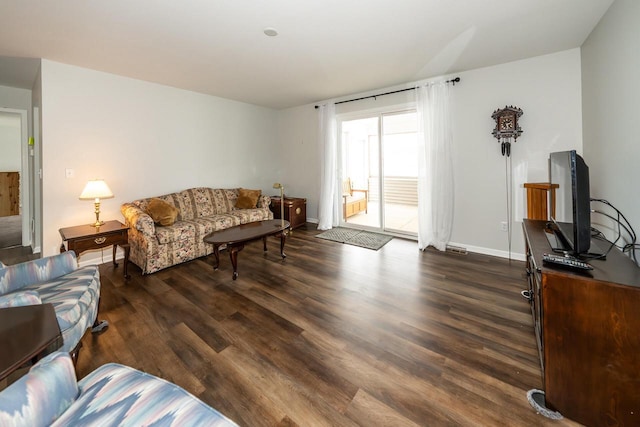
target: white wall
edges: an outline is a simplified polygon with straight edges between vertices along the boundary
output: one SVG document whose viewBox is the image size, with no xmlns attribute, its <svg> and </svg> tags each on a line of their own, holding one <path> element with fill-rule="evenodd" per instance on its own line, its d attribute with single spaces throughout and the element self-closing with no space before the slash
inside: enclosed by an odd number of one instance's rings
<svg viewBox="0 0 640 427">
<path fill-rule="evenodd" d="M 516 190 L 514 194 L 514 217 L 519 220 L 526 212 L 523 183 L 547 181 L 547 161 L 549 152 L 570 149 L 582 150 L 582 139 L 580 53 L 579 48 L 557 53 L 457 74 L 463 80 L 452 89 L 453 104 L 455 185 L 455 213 L 452 242 L 474 251 L 503 256 L 509 255 L 507 233 L 499 231 L 500 221 L 506 221 L 505 159 L 500 155 L 500 144 L 490 135 L 495 123 L 490 117 L 494 110 L 509 105 L 520 107 L 524 112 L 520 122 L 524 132 L 512 149 L 512 160 Z M 312 104 L 280 111 L 278 119 L 278 138 L 285 160 L 282 181 L 290 183 L 290 195 L 308 198 L 308 217 L 317 218 L 319 191 L 319 149 L 317 143 L 317 116 Z M 374 108 L 382 104 L 400 104 L 412 101 L 412 91 L 403 94 L 347 104 L 341 109 Z M 517 258 L 523 258 L 524 246 L 520 222 L 513 222 L 512 250 Z M 381 88 L 378 92 L 383 92 L 395 88 Z"/>
<path fill-rule="evenodd" d="M 28 112 L 28 129 L 32 129 L 31 124 L 31 91 L 26 89 L 17 88 L 2 86 L 0 86 L 0 107 L 24 110 Z"/>
<path fill-rule="evenodd" d="M 21 134 L 21 122 L 20 115 L 10 113 L 6 113 L 0 110 L 0 153 L 3 153 L 0 157 L 0 171 L 21 171 L 21 146 L 20 142 Z"/>
<path fill-rule="evenodd" d="M 320 169 L 316 111 L 312 105 L 301 106 L 279 111 L 278 116 L 277 134 L 278 148 L 281 158 L 280 166 L 278 170 L 278 182 L 282 183 L 285 188 L 285 195 L 293 197 L 303 197 L 307 199 L 307 220 L 317 222 L 318 214 L 318 203 L 320 191 Z"/>
<path fill-rule="evenodd" d="M 638 172 L 640 157 L 640 142 L 637 129 L 640 118 L 638 107 L 640 99 L 640 4 L 637 0 L 616 0 L 582 46 L 582 73 L 584 153 L 585 160 L 590 168 L 591 197 L 605 199 L 621 210 L 636 231 L 640 233 L 640 205 Z M 592 215 L 594 222 L 603 220 L 601 216 Z M 592 204 L 593 208 L 604 209 L 602 204 Z"/>
<path fill-rule="evenodd" d="M 258 188 L 269 194 L 273 193 L 272 185 L 278 178 L 276 163 L 278 155 L 275 145 L 277 116 L 274 110 L 54 62 L 42 60 L 42 89 L 43 211 L 43 256 L 57 253 L 60 242 L 58 228 L 93 222 L 93 203 L 77 199 L 88 179 L 104 178 L 115 194 L 115 198 L 104 200 L 101 206 L 101 220 L 122 219 L 120 204 L 139 198 L 155 196 L 197 186 Z M 65 178 L 65 169 L 74 169 L 75 178 Z M 87 255 L 100 260 L 100 253 Z M 110 252 L 105 250 L 105 260 Z"/>
<path fill-rule="evenodd" d="M 579 48 L 459 74 L 463 81 L 454 89 L 454 126 L 456 183 L 455 216 L 452 240 L 472 249 L 497 255 L 508 250 L 508 240 L 504 232 L 499 231 L 499 222 L 507 220 L 506 209 L 505 159 L 500 152 L 500 146 L 491 133 L 495 123 L 491 116 L 494 110 L 510 104 L 521 108 L 524 113 L 519 122 L 524 132 L 512 147 L 511 159 L 514 183 L 514 212 L 512 251 L 524 255 L 524 242 L 520 220 L 526 213 L 525 182 L 548 182 L 548 156 L 550 152 L 572 149 L 582 150 L 581 94 L 580 89 L 580 54 Z"/>
</svg>

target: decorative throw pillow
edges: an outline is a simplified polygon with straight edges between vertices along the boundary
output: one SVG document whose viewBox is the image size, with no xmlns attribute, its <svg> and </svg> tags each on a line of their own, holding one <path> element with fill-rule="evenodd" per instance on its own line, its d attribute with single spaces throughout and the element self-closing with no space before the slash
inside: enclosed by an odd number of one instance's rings
<svg viewBox="0 0 640 427">
<path fill-rule="evenodd" d="M 147 212 L 151 217 L 156 224 L 163 226 L 168 226 L 173 225 L 177 217 L 179 210 L 170 204 L 158 198 L 152 198 L 147 207 Z"/>
<path fill-rule="evenodd" d="M 238 209 L 251 209 L 256 208 L 258 200 L 261 195 L 261 190 L 255 190 L 243 189 L 239 189 L 239 194 L 236 203 L 235 207 Z"/>
</svg>

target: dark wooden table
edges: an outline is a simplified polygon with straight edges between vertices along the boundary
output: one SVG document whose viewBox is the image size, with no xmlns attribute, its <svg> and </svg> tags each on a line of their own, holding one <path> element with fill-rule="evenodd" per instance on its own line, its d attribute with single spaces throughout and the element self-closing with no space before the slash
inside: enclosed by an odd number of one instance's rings
<svg viewBox="0 0 640 427">
<path fill-rule="evenodd" d="M 269 220 L 249 223 L 214 232 L 207 235 L 203 239 L 205 243 L 213 244 L 214 248 L 215 261 L 214 270 L 217 270 L 219 266 L 219 247 L 227 244 L 233 269 L 233 280 L 236 280 L 238 276 L 237 269 L 237 253 L 244 248 L 245 243 L 261 239 L 263 239 L 264 251 L 267 251 L 266 239 L 270 236 L 280 236 L 280 252 L 283 259 L 287 257 L 284 250 L 287 229 L 291 228 L 289 221 L 280 220 Z"/>
<path fill-rule="evenodd" d="M 282 213 L 284 213 L 284 219 L 290 222 L 291 231 L 306 224 L 306 199 L 302 198 L 284 197 L 284 202 L 282 207 L 281 204 L 281 198 L 278 196 L 271 196 L 271 203 L 270 208 L 273 213 L 275 219 L 280 219 Z"/>
<path fill-rule="evenodd" d="M 62 346 L 62 337 L 52 303 L 26 306 L 14 307 L 0 309 L 0 342 L 2 346 L 0 353 L 0 381 L 29 361 L 36 361 Z"/>
<path fill-rule="evenodd" d="M 110 246 L 113 246 L 113 264 L 117 267 L 116 256 L 117 245 L 124 249 L 124 277 L 128 279 L 128 263 L 130 251 L 130 247 L 128 243 L 128 227 L 118 221 L 106 221 L 102 226 L 98 227 L 89 224 L 59 229 L 63 242 L 60 248 L 60 253 L 70 249 L 79 257 L 82 252 L 89 250 L 95 250 Z M 68 243 L 66 248 L 64 242 Z"/>
</svg>

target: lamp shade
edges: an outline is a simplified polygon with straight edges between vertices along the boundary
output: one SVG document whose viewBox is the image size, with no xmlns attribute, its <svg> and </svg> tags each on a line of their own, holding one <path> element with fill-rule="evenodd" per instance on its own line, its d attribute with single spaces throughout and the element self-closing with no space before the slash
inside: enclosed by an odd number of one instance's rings
<svg viewBox="0 0 640 427">
<path fill-rule="evenodd" d="M 104 180 L 89 180 L 84 188 L 84 189 L 78 199 L 84 200 L 97 199 L 114 198 L 114 195 Z"/>
</svg>

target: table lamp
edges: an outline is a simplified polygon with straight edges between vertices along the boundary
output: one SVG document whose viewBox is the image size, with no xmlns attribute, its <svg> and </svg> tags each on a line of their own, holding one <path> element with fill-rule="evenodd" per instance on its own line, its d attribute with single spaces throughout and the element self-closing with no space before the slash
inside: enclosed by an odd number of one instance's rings
<svg viewBox="0 0 640 427">
<path fill-rule="evenodd" d="M 104 180 L 98 179 L 88 181 L 84 189 L 79 197 L 80 200 L 89 200 L 94 199 L 96 222 L 92 225 L 97 228 L 104 224 L 104 222 L 99 220 L 100 208 L 100 199 L 113 198 L 114 196 L 112 192 Z"/>
<path fill-rule="evenodd" d="M 277 182 L 273 184 L 273 188 L 279 188 L 280 190 L 280 200 L 281 220 L 281 227 L 285 228 L 284 227 L 284 188 L 282 184 Z"/>
</svg>

